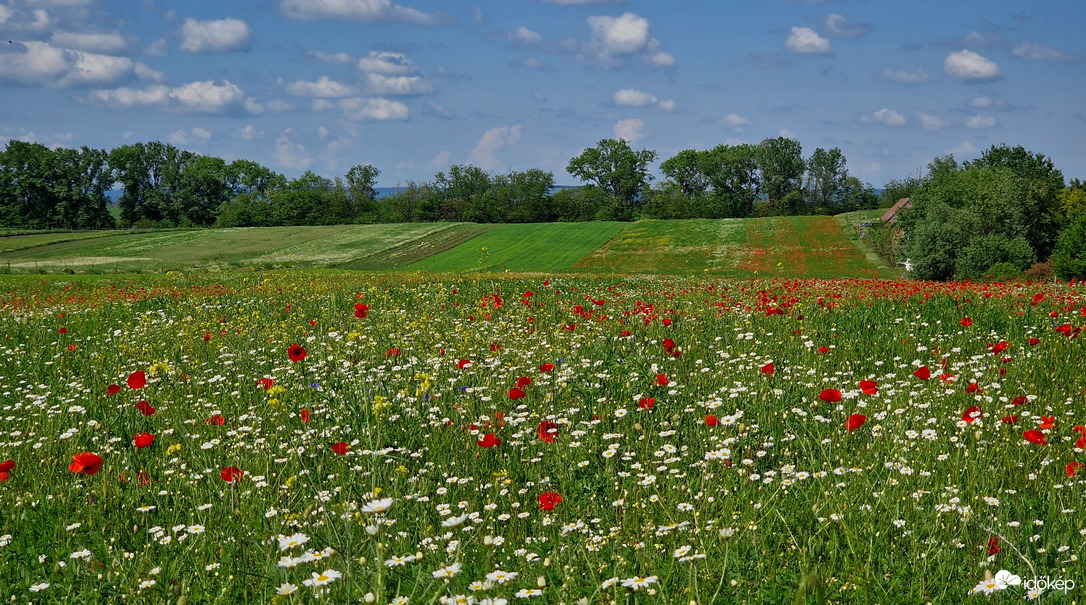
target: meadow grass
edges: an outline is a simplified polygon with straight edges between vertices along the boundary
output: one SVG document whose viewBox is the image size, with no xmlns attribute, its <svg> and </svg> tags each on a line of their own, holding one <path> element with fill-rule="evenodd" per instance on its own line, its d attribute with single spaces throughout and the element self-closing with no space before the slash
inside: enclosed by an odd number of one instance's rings
<svg viewBox="0 0 1086 605">
<path fill-rule="evenodd" d="M 998 571 L 1086 583 L 1079 558 L 1086 542 L 1079 426 L 1084 423 L 1083 302 L 1076 284 L 941 284 L 885 281 L 485 275 L 443 278 L 426 275 L 246 270 L 217 275 L 61 279 L 26 276 L 0 276 L 0 465 L 0 555 L 0 599 L 6 602 L 139 603 L 369 602 L 384 603 L 814 603 L 951 603 L 1022 600 L 1025 586 L 981 582 Z M 1070 603 L 1076 594 L 1047 589 L 1037 602 Z"/>
<path fill-rule="evenodd" d="M 304 267 L 344 267 L 375 270 L 399 266 L 401 262 L 394 255 L 398 248 L 419 249 L 405 256 L 405 262 L 416 260 L 419 255 L 433 253 L 445 249 L 450 238 L 457 243 L 487 228 L 480 226 L 450 223 L 396 224 L 175 230 L 114 233 L 83 239 L 64 237 L 53 243 L 40 243 L 0 254 L 0 262 L 15 271 L 24 270 L 56 271 L 65 269 L 111 271 L 185 269 L 250 265 Z"/>
<path fill-rule="evenodd" d="M 645 220 L 634 223 L 605 245 L 582 259 L 574 268 L 593 272 L 707 274 L 720 277 L 783 276 L 824 278 L 844 277 L 893 278 L 894 273 L 870 259 L 849 239 L 839 223 L 829 216 L 801 216 L 746 219 Z"/>
<path fill-rule="evenodd" d="M 500 272 L 504 271 L 523 272 L 568 272 L 583 257 L 603 245 L 626 228 L 630 223 L 601 222 L 568 223 L 503 224 L 457 247 L 407 266 L 409 270 L 436 272 Z"/>
</svg>

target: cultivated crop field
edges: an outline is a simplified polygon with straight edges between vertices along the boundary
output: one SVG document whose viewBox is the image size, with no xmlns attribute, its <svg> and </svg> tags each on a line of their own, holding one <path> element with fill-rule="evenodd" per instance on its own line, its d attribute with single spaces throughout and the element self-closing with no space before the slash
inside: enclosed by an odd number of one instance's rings
<svg viewBox="0 0 1086 605">
<path fill-rule="evenodd" d="M 856 603 L 1071 602 L 1086 580 L 1080 560 L 1086 540 L 1086 427 L 1084 303 L 1079 284 L 950 284 L 849 280 L 742 280 L 638 277 L 362 275 L 345 272 L 244 272 L 219 275 L 78 279 L 5 276 L 0 280 L 0 599 L 5 602 L 140 603 Z"/>
</svg>

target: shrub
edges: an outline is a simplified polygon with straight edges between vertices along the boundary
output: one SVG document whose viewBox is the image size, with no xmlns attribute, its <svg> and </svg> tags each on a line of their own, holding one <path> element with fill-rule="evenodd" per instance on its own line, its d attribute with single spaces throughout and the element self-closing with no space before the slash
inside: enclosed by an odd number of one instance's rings
<svg viewBox="0 0 1086 605">
<path fill-rule="evenodd" d="M 991 275 L 992 266 L 1007 264 L 1013 266 L 1012 277 L 1015 277 L 1034 263 L 1036 259 L 1035 253 L 1026 240 L 1021 237 L 1010 239 L 1003 235 L 993 234 L 974 238 L 959 253 L 956 273 L 959 279 L 975 279 Z"/>
<path fill-rule="evenodd" d="M 1054 275 L 1053 264 L 1051 259 L 1042 263 L 1040 262 L 1033 265 L 1023 273 L 1023 277 L 1031 281 L 1038 281 L 1042 282 L 1051 280 Z"/>
<path fill-rule="evenodd" d="M 1075 214 L 1069 224 L 1059 235 L 1056 246 L 1051 259 L 1055 275 L 1062 279 L 1086 279 L 1086 212 L 1080 212 Z"/>
<path fill-rule="evenodd" d="M 1016 279 L 1020 277 L 1021 273 L 1020 269 L 1014 264 L 1006 262 L 1001 262 L 992 265 L 985 273 L 985 278 L 994 281 L 1003 281 Z"/>
</svg>

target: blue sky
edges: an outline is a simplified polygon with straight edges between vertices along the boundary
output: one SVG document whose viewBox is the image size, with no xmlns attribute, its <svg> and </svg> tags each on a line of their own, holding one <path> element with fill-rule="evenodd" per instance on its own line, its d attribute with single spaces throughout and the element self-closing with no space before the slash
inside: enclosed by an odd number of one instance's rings
<svg viewBox="0 0 1086 605">
<path fill-rule="evenodd" d="M 1086 53 L 1080 28 L 1086 21 L 1086 3 L 1075 1 L 969 1 L 627 0 L 256 0 L 243 2 L 190 0 L 0 0 L 0 139 L 32 140 L 53 146 L 112 148 L 129 142 L 163 140 L 199 153 L 258 161 L 292 177 L 308 169 L 333 178 L 356 164 L 370 163 L 381 170 L 380 186 L 427 180 L 452 164 L 473 163 L 495 172 L 541 168 L 555 172 L 557 183 L 576 183 L 564 170 L 569 159 L 603 138 L 620 137 L 657 151 L 662 161 L 681 150 L 791 135 L 802 143 L 806 157 L 818 147 L 841 147 L 850 173 L 879 187 L 887 180 L 917 174 L 937 154 L 971 159 L 994 143 L 1018 144 L 1050 156 L 1068 177 L 1086 177 Z"/>
</svg>

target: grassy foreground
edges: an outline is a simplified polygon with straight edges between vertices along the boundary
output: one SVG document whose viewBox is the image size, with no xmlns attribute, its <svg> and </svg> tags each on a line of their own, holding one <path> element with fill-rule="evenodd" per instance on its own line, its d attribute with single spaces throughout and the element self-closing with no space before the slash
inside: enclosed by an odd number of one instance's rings
<svg viewBox="0 0 1086 605">
<path fill-rule="evenodd" d="M 3 602 L 436 603 L 815 603 L 873 603 L 1072 602 L 1075 591 L 1028 589 L 1034 577 L 1083 584 L 1085 434 L 1083 304 L 1077 285 L 935 284 L 850 280 L 755 280 L 484 276 L 451 280 L 411 275 L 363 276 L 346 272 L 240 272 L 223 276 L 69 280 L 23 276 L 0 277 L 0 571 Z"/>
</svg>

